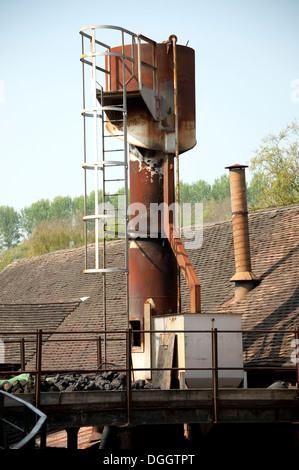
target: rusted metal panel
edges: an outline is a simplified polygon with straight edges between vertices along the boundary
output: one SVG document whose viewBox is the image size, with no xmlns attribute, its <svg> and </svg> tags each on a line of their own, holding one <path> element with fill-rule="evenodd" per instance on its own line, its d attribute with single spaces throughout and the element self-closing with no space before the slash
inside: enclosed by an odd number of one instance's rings
<svg viewBox="0 0 299 470">
<path fill-rule="evenodd" d="M 173 220 L 173 214 L 168 215 L 165 212 L 164 217 L 164 228 L 178 265 L 186 281 L 190 291 L 190 313 L 199 313 L 201 310 L 201 293 L 200 284 L 180 238 L 174 227 Z M 174 178 L 173 171 L 174 161 L 173 156 L 167 156 L 164 162 L 164 201 L 168 207 L 174 202 Z"/>
<path fill-rule="evenodd" d="M 137 203 L 142 204 L 145 210 L 145 226 L 146 233 L 140 233 L 140 237 L 130 241 L 129 258 L 129 280 L 130 320 L 141 320 L 141 330 L 143 326 L 144 303 L 151 302 L 153 315 L 176 312 L 177 283 L 176 276 L 176 261 L 167 239 L 161 237 L 161 217 L 157 218 L 158 222 L 156 228 L 157 238 L 150 238 L 151 218 L 151 203 L 163 204 L 163 177 L 164 153 L 134 148 L 130 146 L 130 205 Z M 139 224 L 143 226 L 142 216 Z"/>
<path fill-rule="evenodd" d="M 151 98 L 158 101 L 153 106 L 158 105 L 158 122 L 154 119 L 148 107 L 141 96 L 130 99 L 130 92 L 139 91 L 138 80 L 139 71 L 137 66 L 134 74 L 132 69 L 133 65 L 131 61 L 126 60 L 126 73 L 125 80 L 131 79 L 127 85 L 128 97 L 128 141 L 134 145 L 159 150 L 174 152 L 175 144 L 174 84 L 173 69 L 173 48 L 165 43 L 156 45 L 157 71 L 157 86 L 155 90 L 153 69 L 142 65 L 142 85 L 144 89 L 153 90 L 156 95 Z M 195 54 L 193 49 L 180 45 L 176 45 L 177 79 L 177 93 L 179 152 L 181 153 L 193 148 L 196 144 L 195 82 Z M 121 61 L 119 57 L 111 56 L 111 92 L 117 92 L 123 90 L 123 80 L 121 72 Z M 153 47 L 149 44 L 141 44 L 141 57 L 143 62 L 153 66 Z M 132 57 L 132 45 L 125 45 L 124 50 L 127 57 Z M 111 124 L 107 126 L 111 133 L 116 133 L 115 125 Z M 121 47 L 112 48 L 112 53 L 121 53 Z M 137 58 L 137 44 L 134 53 Z M 118 130 L 121 129 L 121 123 L 119 123 Z"/>
<path fill-rule="evenodd" d="M 141 231 L 141 226 L 146 226 L 146 233 L 142 234 L 147 237 L 150 233 L 150 229 L 151 219 L 150 214 L 151 204 L 161 204 L 163 201 L 163 175 L 164 153 L 130 146 L 130 201 L 131 209 L 133 209 L 135 203 L 142 204 L 146 210 L 146 220 L 140 220 L 139 231 Z M 158 223 L 157 231 L 161 231 L 161 219 Z M 134 218 L 135 214 L 131 214 L 131 220 Z"/>
<path fill-rule="evenodd" d="M 130 300 L 130 320 L 141 320 L 141 326 L 143 329 L 143 312 L 145 303 L 151 303 L 152 307 L 152 315 L 171 313 L 175 313 L 177 304 L 176 279 L 176 261 L 168 241 L 164 239 L 151 239 L 139 239 L 130 241 L 130 252 L 129 256 L 130 270 L 129 278 Z"/>
</svg>

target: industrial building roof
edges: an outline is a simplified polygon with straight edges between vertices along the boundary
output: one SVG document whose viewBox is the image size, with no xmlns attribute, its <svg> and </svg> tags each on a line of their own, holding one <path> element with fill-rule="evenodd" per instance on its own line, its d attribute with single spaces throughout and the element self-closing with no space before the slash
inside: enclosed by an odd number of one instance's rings
<svg viewBox="0 0 299 470">
<path fill-rule="evenodd" d="M 250 331 L 244 338 L 244 358 L 247 365 L 263 364 L 272 365 L 290 364 L 291 345 L 292 335 L 279 333 L 279 330 L 299 329 L 299 287 L 298 283 L 299 261 L 298 245 L 299 235 L 299 205 L 249 213 L 249 224 L 252 262 L 252 271 L 260 280 L 259 284 L 241 300 L 234 304 L 234 284 L 230 280 L 235 273 L 232 226 L 230 220 L 222 222 L 204 225 L 203 242 L 201 248 L 186 250 L 201 284 L 202 312 L 241 314 L 243 328 Z M 97 366 L 96 332 L 104 328 L 102 309 L 102 277 L 98 274 L 83 274 L 84 262 L 84 247 L 67 250 L 62 250 L 37 257 L 14 261 L 0 273 L 0 327 L 2 332 L 12 330 L 16 331 L 42 329 L 48 332 L 47 336 L 49 340 L 69 338 L 70 343 L 48 341 L 43 358 L 43 367 L 59 368 L 65 366 L 67 359 L 69 366 L 93 368 Z M 121 274 L 107 276 L 106 296 L 107 306 L 106 329 L 112 331 L 125 329 L 127 325 L 125 310 L 125 277 Z M 117 365 L 123 364 L 125 357 L 124 341 L 111 336 L 108 348 L 109 361 Z M 123 257 L 124 249 L 123 239 L 107 242 L 107 257 L 114 260 Z M 188 311 L 189 295 L 187 286 L 182 279 L 182 311 Z M 78 331 L 88 331 L 93 343 L 76 341 L 83 336 L 77 335 Z M 31 348 L 26 349 L 26 361 L 33 360 L 35 351 Z M 9 348 L 5 351 L 10 362 L 19 362 Z M 275 329 L 275 333 L 256 334 L 262 330 Z M 92 253 L 94 246 L 89 244 L 88 249 Z"/>
</svg>

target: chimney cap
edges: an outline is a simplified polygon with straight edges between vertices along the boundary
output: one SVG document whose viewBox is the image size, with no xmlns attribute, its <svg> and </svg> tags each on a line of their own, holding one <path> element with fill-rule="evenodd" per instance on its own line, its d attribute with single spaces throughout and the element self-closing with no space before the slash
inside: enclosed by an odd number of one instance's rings
<svg viewBox="0 0 299 470">
<path fill-rule="evenodd" d="M 233 164 L 235 165 L 227 166 L 226 165 L 225 169 L 229 169 L 248 168 L 248 165 L 240 164 Z"/>
</svg>

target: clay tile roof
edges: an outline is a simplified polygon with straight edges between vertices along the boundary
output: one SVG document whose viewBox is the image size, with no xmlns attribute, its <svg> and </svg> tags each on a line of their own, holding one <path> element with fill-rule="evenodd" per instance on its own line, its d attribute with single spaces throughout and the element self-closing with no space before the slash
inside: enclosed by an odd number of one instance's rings
<svg viewBox="0 0 299 470">
<path fill-rule="evenodd" d="M 25 358 L 27 363 L 35 354 L 35 347 L 36 335 L 33 333 L 40 329 L 51 331 L 55 331 L 68 315 L 71 315 L 79 305 L 81 301 L 60 302 L 51 302 L 35 304 L 33 303 L 22 303 L 0 304 L 0 330 L 2 333 L 2 338 L 6 341 L 15 341 L 23 338 L 27 341 Z M 20 355 L 20 348 L 16 348 L 14 342 L 6 344 L 5 350 L 5 357 L 9 362 L 17 364 L 21 362 Z M 16 336 L 3 333 L 12 331 L 20 334 Z M 43 339 L 48 339 L 50 335 L 46 334 Z"/>
<path fill-rule="evenodd" d="M 227 303 L 219 307 L 217 311 L 242 315 L 242 328 L 251 331 L 244 338 L 245 359 L 247 364 L 256 365 L 270 364 L 277 365 L 293 365 L 289 359 L 294 348 L 291 344 L 295 334 L 284 334 L 279 332 L 283 330 L 294 330 L 299 328 L 299 205 L 286 208 L 264 211 L 249 216 L 252 265 L 253 272 L 259 277 L 260 283 L 247 295 L 237 303 Z M 259 334 L 253 334 L 256 330 L 276 329 L 275 333 Z"/>
<path fill-rule="evenodd" d="M 57 368 L 62 367 L 66 364 L 70 367 L 82 367 L 97 368 L 97 347 L 94 339 L 100 336 L 95 333 L 87 337 L 93 342 L 79 341 L 76 331 L 99 331 L 104 330 L 102 286 L 102 275 L 88 274 L 83 274 L 85 249 L 83 248 L 63 250 L 32 258 L 20 260 L 12 263 L 0 273 L 0 303 L 6 304 L 6 310 L 0 309 L 0 329 L 7 331 L 10 327 L 17 331 L 26 324 L 33 329 L 42 328 L 45 332 L 53 330 L 57 332 L 73 332 L 73 336 L 67 335 L 68 339 L 77 340 L 70 343 L 61 343 L 54 341 L 67 337 L 64 333 L 60 336 L 51 334 L 51 340 L 45 349 L 43 367 Z M 122 330 L 128 325 L 125 313 L 125 287 L 123 274 L 107 278 L 107 307 L 106 330 Z M 107 354 L 111 362 L 123 364 L 125 353 L 124 342 L 110 341 Z M 110 259 L 119 261 L 123 256 L 123 240 L 107 242 L 107 251 Z M 16 298 L 23 314 L 23 321 L 10 319 L 7 323 L 8 311 L 13 311 Z M 55 306 L 58 316 L 54 325 L 54 314 L 47 310 L 49 304 Z M 9 357 L 9 349 L 6 348 L 6 361 L 15 362 L 15 357 Z M 76 305 L 71 313 L 65 307 L 70 305 Z M 93 244 L 87 248 L 92 256 L 94 250 Z M 22 304 L 28 304 L 31 308 L 23 309 Z M 27 366 L 34 366 L 34 358 Z M 51 355 L 51 360 L 47 361 L 48 351 Z M 45 339 L 50 336 L 46 334 Z"/>
<path fill-rule="evenodd" d="M 299 303 L 298 274 L 299 205 L 258 212 L 249 215 L 249 224 L 253 273 L 260 278 L 261 283 L 237 304 L 233 304 L 234 286 L 230 280 L 234 273 L 234 260 L 232 226 L 230 220 L 223 222 L 204 225 L 203 244 L 199 249 L 186 250 L 201 284 L 202 312 L 223 312 L 242 315 L 243 328 L 251 330 L 263 328 L 298 328 Z M 31 306 L 29 310 L 23 310 L 32 328 L 54 329 L 58 332 L 70 331 L 74 333 L 79 330 L 96 332 L 104 328 L 103 313 L 102 280 L 100 275 L 83 274 L 84 264 L 84 248 L 59 251 L 42 256 L 13 262 L 0 273 L 0 304 L 5 305 L 7 310 L 0 309 L 0 327 L 2 331 L 9 325 L 14 328 L 12 318 L 15 304 Z M 254 340 L 248 335 L 244 340 L 244 353 L 246 361 L 250 363 L 279 362 L 288 363 L 290 356 L 290 338 L 277 335 L 267 335 Z M 108 277 L 107 290 L 107 307 L 106 328 L 112 331 L 126 328 L 127 322 L 125 311 L 125 281 L 122 275 Z M 65 347 L 58 343 L 49 344 L 55 359 L 51 366 L 63 366 L 65 360 L 79 367 L 97 367 L 96 346 L 94 342 L 95 333 L 90 344 L 74 342 Z M 107 242 L 108 258 L 118 265 L 123 262 L 124 244 L 123 240 Z M 108 355 L 112 363 L 122 364 L 125 357 L 125 349 L 122 341 L 110 341 Z M 187 286 L 182 280 L 182 311 L 188 311 L 189 297 Z M 92 256 L 95 246 L 90 245 L 87 252 Z M 51 312 L 47 312 L 46 305 L 56 305 Z M 74 307 L 72 311 L 67 309 L 70 305 Z M 18 328 L 24 324 L 21 319 Z M 10 317 L 9 323 L 4 323 Z"/>
</svg>

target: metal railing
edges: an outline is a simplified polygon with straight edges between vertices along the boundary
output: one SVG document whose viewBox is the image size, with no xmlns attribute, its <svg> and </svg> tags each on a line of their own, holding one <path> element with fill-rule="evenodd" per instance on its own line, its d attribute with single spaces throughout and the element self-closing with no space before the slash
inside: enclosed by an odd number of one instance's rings
<svg viewBox="0 0 299 470">
<path fill-rule="evenodd" d="M 34 440 L 36 436 L 40 434 L 41 438 L 41 442 L 40 447 L 45 447 L 46 423 L 47 416 L 42 412 L 29 403 L 10 393 L 4 391 L 0 391 L 0 449 L 19 449 L 31 446 L 34 446 Z M 5 418 L 5 409 L 4 402 L 5 398 L 13 402 L 12 407 L 20 405 L 24 407 L 23 427 L 21 427 L 17 424 Z M 14 444 L 10 445 L 7 439 L 7 428 L 17 432 L 24 436 L 21 440 Z M 31 427 L 30 423 L 34 420 L 35 424 Z"/>
<path fill-rule="evenodd" d="M 107 91 L 111 91 L 111 57 L 120 57 L 123 61 L 128 60 L 132 65 L 131 75 L 128 80 L 124 80 L 122 86 L 127 86 L 134 76 L 136 75 L 138 79 L 138 89 L 141 91 L 143 87 L 142 66 L 149 69 L 153 72 L 153 90 L 157 90 L 157 66 L 156 45 L 155 41 L 141 34 L 137 34 L 124 28 L 111 25 L 94 25 L 80 28 L 79 32 L 82 37 L 82 50 L 81 61 L 92 66 L 92 62 L 91 58 L 97 56 L 105 56 L 108 58 L 107 63 L 107 67 L 97 67 L 98 70 L 105 73 L 108 77 L 107 85 Z M 103 30 L 112 30 L 120 33 L 119 40 L 112 46 L 96 38 L 96 33 Z M 141 46 L 142 42 L 149 44 L 152 48 L 152 64 L 142 60 Z M 85 37 L 91 44 L 93 43 L 106 50 L 103 52 L 96 52 L 94 48 L 90 48 L 93 52 L 85 52 L 83 45 L 83 40 Z M 131 50 L 131 55 L 124 54 L 125 39 L 125 35 L 130 36 Z M 112 52 L 112 47 L 121 46 L 121 53 Z M 135 52 L 135 46 L 137 43 L 137 55 Z"/>
<path fill-rule="evenodd" d="M 132 379 L 135 372 L 146 371 L 151 372 L 168 370 L 173 372 L 202 371 L 212 371 L 211 385 L 212 393 L 212 404 L 214 416 L 214 422 L 218 423 L 218 409 L 219 373 L 225 370 L 262 371 L 291 372 L 296 379 L 298 397 L 299 395 L 299 360 L 292 366 L 245 366 L 235 367 L 228 365 L 224 367 L 219 365 L 218 340 L 220 334 L 264 335 L 273 334 L 292 335 L 295 340 L 295 344 L 299 344 L 299 330 L 276 330 L 272 329 L 250 330 L 221 330 L 214 328 L 206 330 L 135 330 L 129 328 L 124 330 L 76 331 L 78 332 L 62 331 L 58 332 L 38 330 L 34 332 L 1 332 L 2 338 L 6 335 L 18 335 L 23 337 L 15 343 L 21 342 L 20 354 L 25 364 L 25 343 L 36 342 L 36 368 L 29 370 L 24 366 L 17 374 L 26 373 L 35 376 L 35 407 L 40 408 L 41 380 L 43 376 L 51 377 L 57 374 L 97 374 L 113 370 L 126 375 L 126 404 L 127 422 L 131 424 L 133 407 L 132 396 Z M 137 333 L 154 335 L 168 332 L 178 334 L 190 333 L 195 334 L 211 334 L 211 366 L 205 367 L 148 367 L 133 367 L 132 357 L 133 335 Z M 52 338 L 44 340 L 48 347 L 52 342 L 68 342 L 85 341 L 94 343 L 97 360 L 97 368 L 61 368 L 51 369 L 42 367 L 42 355 L 43 336 L 48 338 L 50 334 Z M 104 367 L 107 363 L 102 363 L 101 350 L 101 345 L 104 335 L 113 335 L 107 341 L 123 341 L 125 345 L 123 351 L 125 358 L 124 365 Z M 0 375 L 16 375 L 16 371 L 0 371 Z M 36 336 L 35 340 L 31 339 L 27 341 L 23 338 L 26 334 Z M 55 339 L 55 335 L 61 336 Z M 79 338 L 74 337 L 81 334 Z M 12 343 L 11 338 L 8 342 Z"/>
</svg>

